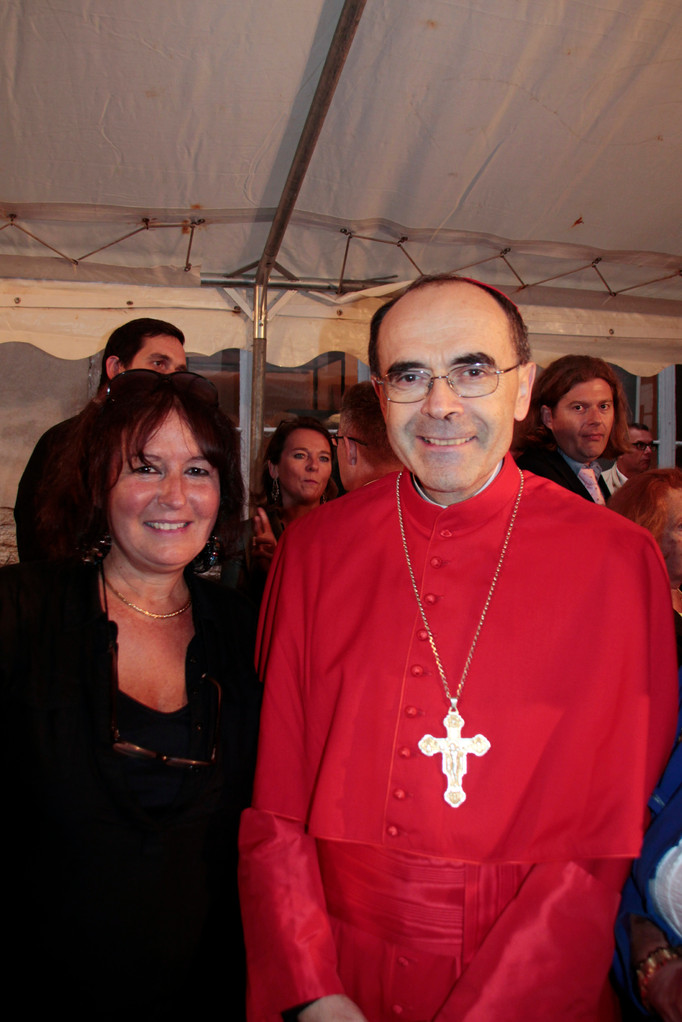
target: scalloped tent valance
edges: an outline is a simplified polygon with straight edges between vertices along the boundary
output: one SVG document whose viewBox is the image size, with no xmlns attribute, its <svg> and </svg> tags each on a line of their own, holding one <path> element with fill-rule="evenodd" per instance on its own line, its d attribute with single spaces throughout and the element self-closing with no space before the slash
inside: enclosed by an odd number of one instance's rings
<svg viewBox="0 0 682 1022">
<path fill-rule="evenodd" d="M 149 316 L 171 320 L 186 333 L 188 351 L 209 355 L 228 348 L 249 349 L 253 328 L 250 292 L 237 288 L 180 288 L 123 284 L 81 284 L 13 279 L 0 281 L 0 342 L 28 342 L 54 356 L 70 360 L 82 359 L 101 351 L 111 331 L 128 317 Z M 671 301 L 602 296 L 583 291 L 575 305 L 575 293 L 565 288 L 529 288 L 515 296 L 529 328 L 534 359 L 543 365 L 565 353 L 597 354 L 636 375 L 651 376 L 678 360 L 682 338 L 682 320 L 677 303 Z M 282 366 L 302 365 L 323 352 L 344 351 L 366 362 L 369 319 L 383 299 L 366 295 L 342 298 L 329 294 L 313 295 L 288 291 L 272 299 L 268 332 L 268 362 Z"/>
</svg>

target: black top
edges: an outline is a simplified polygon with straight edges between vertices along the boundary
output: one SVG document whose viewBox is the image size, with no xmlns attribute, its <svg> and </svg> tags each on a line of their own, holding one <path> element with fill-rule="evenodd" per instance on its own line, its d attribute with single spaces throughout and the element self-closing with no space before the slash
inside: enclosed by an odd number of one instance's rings
<svg viewBox="0 0 682 1022">
<path fill-rule="evenodd" d="M 37 514 L 40 491 L 50 465 L 64 453 L 72 438 L 79 416 L 75 416 L 59 423 L 49 429 L 37 442 L 20 480 L 14 510 L 18 554 L 21 562 L 48 559 L 49 553 L 39 535 L 37 527 Z"/>
<path fill-rule="evenodd" d="M 221 583 L 246 595 L 257 607 L 261 605 L 268 573 L 255 563 L 252 554 L 252 543 L 254 536 L 254 528 L 253 517 L 242 521 L 240 536 L 236 551 L 223 565 L 221 572 Z M 276 541 L 280 539 L 284 528 L 277 508 L 269 507 L 265 511 Z"/>
<path fill-rule="evenodd" d="M 4 956 L 7 976 L 36 1014 L 64 1004 L 71 1018 L 162 1018 L 191 1014 L 221 1005 L 231 1019 L 243 1015 L 244 965 L 236 882 L 237 834 L 240 811 L 249 803 L 254 765 L 260 688 L 252 667 L 255 627 L 254 613 L 242 596 L 210 582 L 188 575 L 196 634 L 187 651 L 190 758 L 201 758 L 207 743 L 201 729 L 212 710 L 205 670 L 221 685 L 222 703 L 217 760 L 214 766 L 180 770 L 180 782 L 170 804 L 144 808 L 129 773 L 131 760 L 112 751 L 109 637 L 116 634 L 100 608 L 95 568 L 82 565 L 58 566 L 39 563 L 14 566 L 0 570 L 0 698 L 3 703 L 3 738 L 6 886 L 3 901 L 5 932 L 13 938 Z"/>
</svg>

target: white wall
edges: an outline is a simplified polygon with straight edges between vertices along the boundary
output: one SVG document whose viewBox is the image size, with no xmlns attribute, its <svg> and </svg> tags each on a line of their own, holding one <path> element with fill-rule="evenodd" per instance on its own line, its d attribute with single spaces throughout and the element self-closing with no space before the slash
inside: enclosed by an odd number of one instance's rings
<svg viewBox="0 0 682 1022">
<path fill-rule="evenodd" d="M 89 358 L 73 361 L 68 361 L 52 356 L 29 344 L 8 343 L 0 345 L 0 434 L 2 454 L 0 458 L 0 507 L 13 507 L 20 477 L 36 442 L 45 430 L 56 423 L 77 413 L 87 402 L 89 396 L 88 389 Z"/>
</svg>

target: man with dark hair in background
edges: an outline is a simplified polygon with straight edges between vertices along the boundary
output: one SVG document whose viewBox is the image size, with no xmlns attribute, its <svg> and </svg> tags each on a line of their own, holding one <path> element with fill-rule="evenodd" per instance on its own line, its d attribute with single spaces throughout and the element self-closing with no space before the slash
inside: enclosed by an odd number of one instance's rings
<svg viewBox="0 0 682 1022">
<path fill-rule="evenodd" d="M 585 499 L 603 505 L 610 495 L 610 491 L 601 477 L 600 457 L 616 457 L 627 450 L 627 403 L 619 380 L 612 368 L 603 359 L 580 355 L 567 355 L 552 362 L 535 382 L 528 414 L 522 431 L 525 438 L 525 449 L 517 460 L 519 467 L 549 479 Z"/>
<path fill-rule="evenodd" d="M 356 384 L 345 391 L 340 412 L 338 433 L 334 440 L 337 451 L 338 468 L 344 490 L 350 492 L 391 472 L 400 470 L 402 466 L 390 445 L 379 399 L 370 381 Z"/>
<path fill-rule="evenodd" d="M 102 356 L 99 390 L 105 388 L 109 380 L 125 370 L 136 369 L 148 369 L 163 373 L 170 373 L 187 369 L 184 348 L 185 337 L 181 330 L 168 322 L 150 318 L 139 318 L 119 326 L 110 336 Z M 36 519 L 38 495 L 47 467 L 56 453 L 68 445 L 78 415 L 52 426 L 37 442 L 19 483 L 14 511 L 18 553 L 21 561 L 45 559 L 49 554 L 39 538 Z"/>
<path fill-rule="evenodd" d="M 651 466 L 654 443 L 652 434 L 648 427 L 642 423 L 630 423 L 628 427 L 628 435 L 629 449 L 624 453 L 620 455 L 613 466 L 601 474 L 612 495 L 618 489 L 630 478 L 648 471 Z"/>
</svg>

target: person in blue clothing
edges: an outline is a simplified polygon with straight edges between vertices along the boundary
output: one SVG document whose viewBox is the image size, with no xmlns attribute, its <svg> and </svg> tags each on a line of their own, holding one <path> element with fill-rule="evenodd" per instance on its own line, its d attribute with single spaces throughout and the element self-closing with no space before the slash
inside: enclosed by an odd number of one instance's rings
<svg viewBox="0 0 682 1022">
<path fill-rule="evenodd" d="M 624 890 L 616 928 L 617 949 L 614 961 L 614 974 L 622 993 L 624 1019 L 657 1016 L 668 1022 L 678 1022 L 682 1017 L 682 742 L 682 710 L 678 720 L 677 741 L 665 771 L 649 802 L 652 818 L 644 839 L 641 855 L 635 862 Z"/>
</svg>

